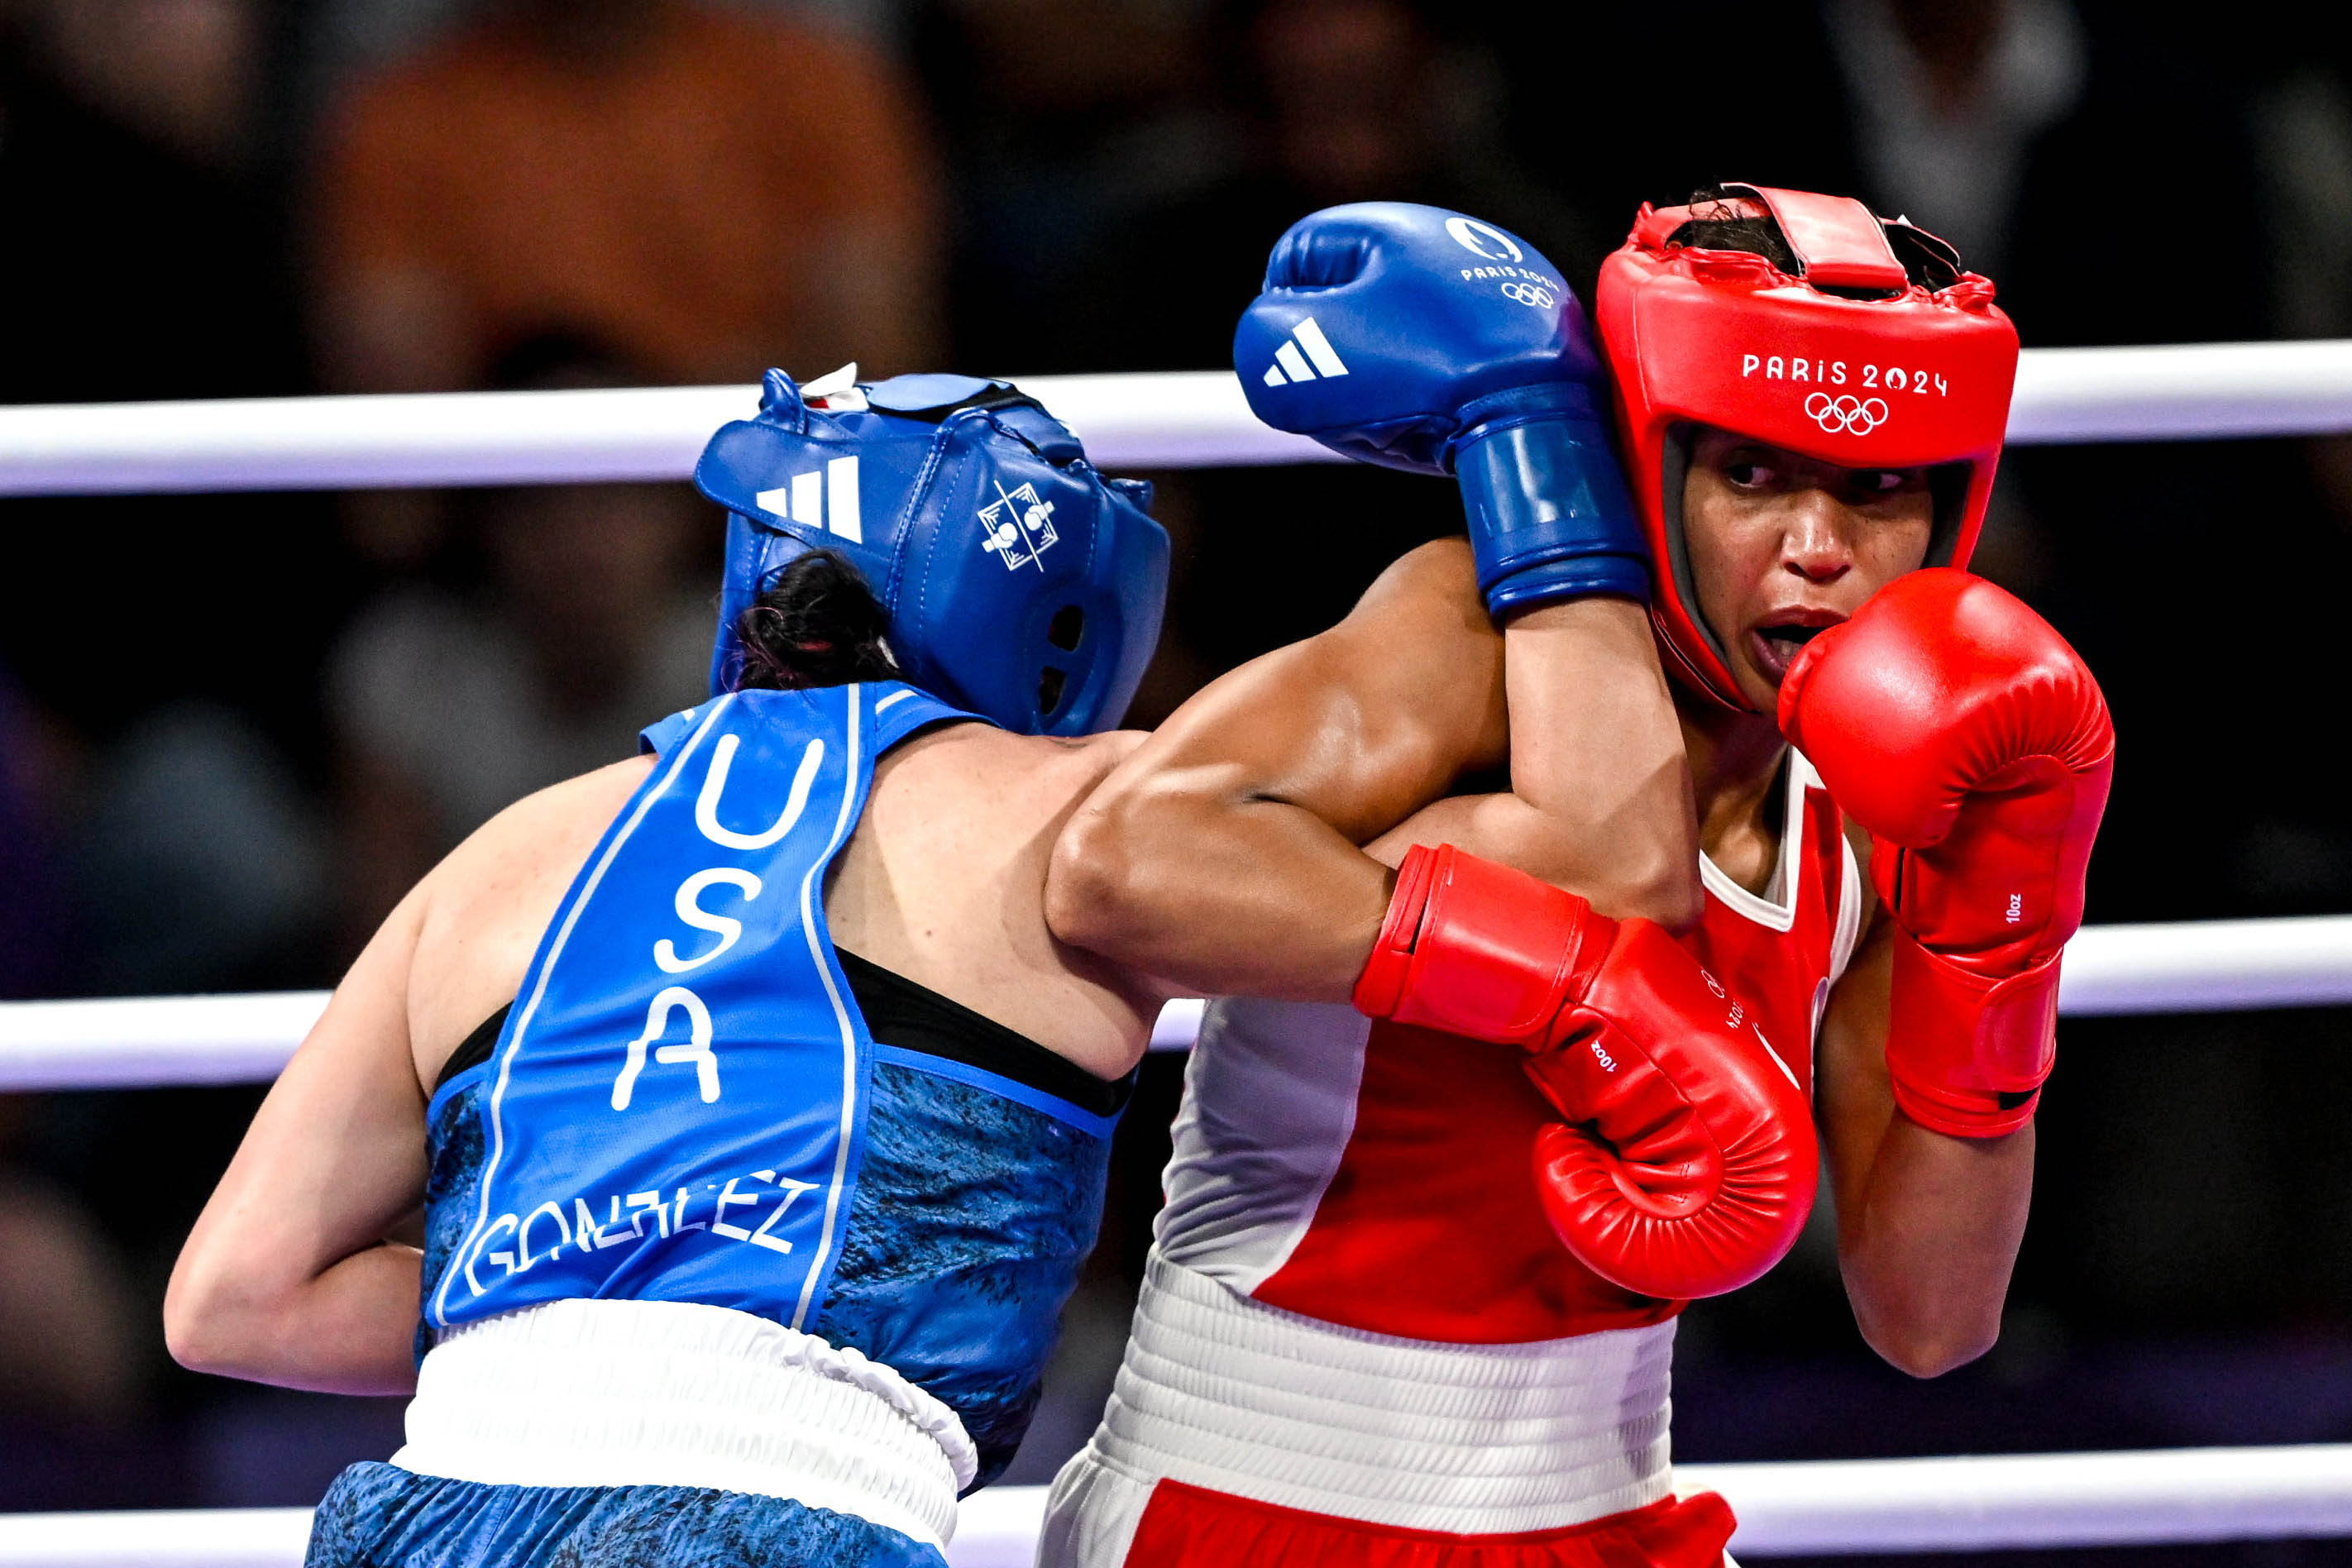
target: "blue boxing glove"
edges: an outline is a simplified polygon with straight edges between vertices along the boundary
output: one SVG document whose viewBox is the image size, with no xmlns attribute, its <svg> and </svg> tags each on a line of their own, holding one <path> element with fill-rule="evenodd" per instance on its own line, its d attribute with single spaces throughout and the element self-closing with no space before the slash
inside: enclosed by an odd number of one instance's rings
<svg viewBox="0 0 2352 1568">
<path fill-rule="evenodd" d="M 1540 253 L 1496 226 L 1443 209 L 1405 203 L 1362 203 L 1326 209 L 1294 224 L 1272 250 L 1262 292 L 1243 315 L 1234 338 L 1234 363 L 1253 411 L 1266 423 L 1373 464 L 1457 478 L 1482 591 L 1495 616 L 1597 593 L 1648 600 L 1650 556 L 1608 433 L 1606 377 L 1580 306 Z"/>
</svg>

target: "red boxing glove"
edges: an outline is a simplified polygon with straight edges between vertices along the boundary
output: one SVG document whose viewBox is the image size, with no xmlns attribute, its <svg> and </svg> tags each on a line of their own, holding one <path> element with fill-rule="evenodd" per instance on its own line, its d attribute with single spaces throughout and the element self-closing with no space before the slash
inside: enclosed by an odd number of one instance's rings
<svg viewBox="0 0 2352 1568">
<path fill-rule="evenodd" d="M 1790 665 L 1779 692 L 1779 721 L 1843 808 L 1874 837 L 1873 879 L 1896 926 L 1887 1058 L 1897 1104 L 1915 1122 L 1954 1136 L 1999 1136 L 2030 1121 L 2053 1061 L 2060 953 L 2082 921 L 2086 868 L 2111 781 L 2115 732 L 2101 689 L 2080 657 L 2032 609 L 1996 585 L 1952 569 L 1908 573 L 1878 592 L 1848 621 L 1817 635 Z"/>
<path fill-rule="evenodd" d="M 1546 1127 L 1535 1146 L 1536 1182 L 1547 1216 L 1565 1247 L 1596 1275 L 1640 1295 L 1679 1300 L 1725 1293 L 1759 1278 L 1785 1254 L 1801 1230 L 1815 1193 L 1819 1152 L 1805 1095 L 1744 1010 L 1663 928 L 1643 920 L 1614 921 L 1593 913 L 1586 900 L 1519 872 L 1444 846 L 1413 848 L 1404 858 L 1380 938 L 1353 993 L 1357 1008 L 1371 1016 L 1527 1049 L 1527 1074 L 1570 1125 Z"/>
</svg>

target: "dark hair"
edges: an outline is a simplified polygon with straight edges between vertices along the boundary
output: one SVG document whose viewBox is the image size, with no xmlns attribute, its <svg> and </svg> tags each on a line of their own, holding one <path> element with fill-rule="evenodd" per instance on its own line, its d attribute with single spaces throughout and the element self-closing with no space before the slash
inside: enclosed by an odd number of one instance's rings
<svg viewBox="0 0 2352 1568">
<path fill-rule="evenodd" d="M 793 560 L 776 574 L 754 604 L 740 613 L 735 629 L 743 651 L 738 689 L 800 689 L 900 678 L 901 672 L 886 642 L 886 613 L 854 564 L 836 552 L 815 549 Z"/>
<path fill-rule="evenodd" d="M 1772 216 L 1747 216 L 1727 205 L 1741 195 L 1717 184 L 1691 193 L 1687 205 L 1695 216 L 1669 234 L 1666 243 L 1705 249 L 1743 251 L 1761 256 L 1781 270 L 1794 275 L 1801 271 L 1797 257 Z M 1943 241 L 1905 223 L 1882 223 L 1881 227 L 1911 283 L 1935 291 L 1956 282 L 1962 273 L 1957 254 Z M 1825 288 L 1824 292 L 1845 293 L 1853 291 Z"/>
</svg>

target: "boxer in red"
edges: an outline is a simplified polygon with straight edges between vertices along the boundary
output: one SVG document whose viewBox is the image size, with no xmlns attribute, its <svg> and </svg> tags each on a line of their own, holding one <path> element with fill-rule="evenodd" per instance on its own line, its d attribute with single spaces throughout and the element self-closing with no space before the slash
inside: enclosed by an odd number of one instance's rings
<svg viewBox="0 0 2352 1568">
<path fill-rule="evenodd" d="M 1716 1563 L 1733 1525 L 1721 1499 L 1674 1496 L 1666 1433 L 1675 1292 L 1643 1289 L 1643 1226 L 1681 1221 L 1667 1264 L 1727 1289 L 1695 1219 L 1740 1215 L 1740 1151 L 1710 1116 L 1705 1069 L 1679 1082 L 1705 1135 L 1602 1145 L 1570 1121 L 1607 1123 L 1646 1071 L 1577 1020 L 1595 968 L 1645 926 L 1605 921 L 1574 894 L 1576 866 L 1532 865 L 1470 786 L 1510 762 L 1510 727 L 1535 710 L 1507 680 L 1468 551 L 1446 542 L 1401 561 L 1341 626 L 1213 686 L 1120 766 L 1061 840 L 1047 893 L 1060 934 L 1153 973 L 1202 971 L 1192 945 L 1258 923 L 1233 989 L 1295 998 L 1213 1003 L 1191 1062 L 1153 1254 L 1114 1398 L 1094 1439 L 1056 1481 L 1040 1559 L 1051 1568 L 1329 1563 L 1486 1568 Z M 2084 871 L 2112 769 L 2113 730 L 2089 670 L 2030 608 L 1964 571 L 1989 500 L 2015 369 L 2016 338 L 1990 289 L 1931 237 L 1841 198 L 1735 185 L 1684 208 L 1644 209 L 1595 300 L 1623 456 L 1657 568 L 1651 618 L 1672 674 L 1696 806 L 1705 909 L 1679 939 L 1722 995 L 1723 1025 L 1751 1032 L 1811 1102 L 1832 1172 L 1842 1267 L 1862 1332 L 1891 1363 L 1926 1377 L 1972 1359 L 1991 1344 L 2029 1199 L 2036 1096 L 2052 1063 L 2058 954 L 2081 919 Z M 1270 862 L 1334 893 L 1355 922 L 1294 921 L 1246 896 Z"/>
</svg>

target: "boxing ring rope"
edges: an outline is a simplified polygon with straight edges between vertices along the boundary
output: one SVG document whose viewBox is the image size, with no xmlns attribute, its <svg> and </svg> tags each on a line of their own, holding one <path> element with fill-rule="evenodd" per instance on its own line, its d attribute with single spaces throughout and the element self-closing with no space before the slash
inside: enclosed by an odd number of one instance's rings
<svg viewBox="0 0 2352 1568">
<path fill-rule="evenodd" d="M 0 494 L 143 493 L 672 479 L 685 478 L 712 429 L 753 409 L 757 390 L 744 385 L 677 388 L 413 395 L 0 407 Z M 2008 439 L 2025 444 L 2309 435 L 2352 430 L 2352 341 L 2028 350 L 2021 363 Z M 1105 468 L 1229 466 L 1339 459 L 1311 441 L 1275 432 L 1255 420 L 1228 372 L 1023 377 L 1019 383 L 1076 429 Z"/>
<path fill-rule="evenodd" d="M 678 479 L 714 426 L 751 408 L 754 388 L 713 387 L 0 407 L 0 495 L 177 492 Z M 1748 1555 L 2142 1544 L 2352 1535 L 2352 1445 L 1681 1467 L 1679 1484 L 1724 1491 L 1743 1520 L 1734 1547 Z M 2009 436 L 2020 444 L 2297 436 L 2352 431 L 2352 342 L 2028 351 L 2021 362 Z M 272 1079 L 326 1004 L 327 992 L 0 1004 L 0 1091 L 255 1082 Z M 2073 1016 L 2352 1004 L 2352 917 L 2086 927 L 2070 946 L 2060 1007 Z M 1023 378 L 1021 384 L 1078 429 L 1104 468 L 1183 468 L 1330 460 L 1323 448 L 1258 425 L 1226 372 Z M 303 1557 L 307 1509 L 0 1515 L 0 1568 L 291 1568 Z M 1027 1568 L 1044 1504 L 1043 1488 L 983 1491 L 967 1503 L 949 1559 L 955 1568 Z M 1189 1047 L 1202 1005 L 1177 1001 L 1160 1018 L 1153 1048 Z"/>
<path fill-rule="evenodd" d="M 1680 1489 L 1720 1490 L 1742 1521 L 1731 1546 L 1742 1556 L 2231 1542 L 2352 1535 L 2352 1444 L 2294 1447 L 1677 1467 Z M 298 1568 L 311 1514 L 304 1508 L 0 1515 L 0 1568 Z M 1045 1487 L 991 1488 L 965 1502 L 947 1557 L 951 1568 L 1030 1568 L 1045 1505 Z"/>
<path fill-rule="evenodd" d="M 0 1003 L 0 1092 L 261 1082 L 274 1078 L 325 1005 L 327 992 Z M 2081 931 L 2068 948 L 2059 1005 L 2067 1016 L 2220 1011 L 2352 1003 L 2352 915 L 2283 919 L 2091 926 Z M 1169 1003 L 1153 1031 L 1153 1049 L 1189 1048 L 1199 1026 L 1202 1004 L 1186 1000 Z"/>
</svg>

